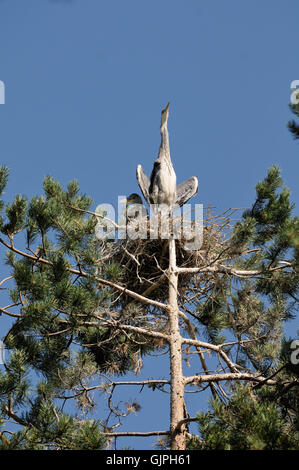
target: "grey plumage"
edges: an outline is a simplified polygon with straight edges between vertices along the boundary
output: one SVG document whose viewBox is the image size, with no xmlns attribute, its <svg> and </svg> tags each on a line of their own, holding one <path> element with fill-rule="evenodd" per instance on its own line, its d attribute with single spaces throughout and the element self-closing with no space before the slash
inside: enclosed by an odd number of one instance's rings
<svg viewBox="0 0 299 470">
<path fill-rule="evenodd" d="M 130 204 L 143 204 L 141 197 L 136 193 L 132 193 L 131 195 L 126 198 L 126 202 Z"/>
<path fill-rule="evenodd" d="M 121 202 L 126 202 L 126 223 L 128 223 L 133 220 L 140 216 L 141 213 L 142 217 L 147 216 L 147 212 L 144 206 L 143 207 L 143 202 L 140 196 L 136 193 L 133 193 L 124 200 L 120 201 Z"/>
<path fill-rule="evenodd" d="M 145 199 L 149 206 L 151 204 L 150 199 L 149 193 L 150 181 L 148 177 L 145 173 L 140 163 L 137 167 L 136 171 L 136 175 L 139 186 L 143 195 Z"/>
<path fill-rule="evenodd" d="M 170 156 L 168 131 L 167 126 L 167 122 L 169 110 L 169 103 L 161 114 L 161 124 L 160 128 L 161 136 L 161 142 L 158 159 L 154 163 L 152 174 L 150 179 L 148 178 L 140 164 L 137 167 L 136 174 L 138 183 L 144 197 L 148 204 L 165 204 L 171 207 L 175 204 L 181 206 L 185 204 L 191 197 L 197 193 L 198 185 L 198 179 L 194 176 L 177 186 L 176 183 L 176 176 L 172 164 Z"/>
<path fill-rule="evenodd" d="M 197 193 L 198 187 L 198 181 L 197 177 L 193 176 L 189 178 L 189 179 L 182 183 L 177 186 L 177 195 L 176 204 L 180 206 L 180 207 L 184 205 L 189 199 Z"/>
<path fill-rule="evenodd" d="M 160 124 L 161 142 L 159 151 L 159 155 L 154 164 L 150 179 L 149 194 L 150 202 L 153 204 L 165 204 L 171 208 L 176 203 L 176 175 L 173 168 L 172 162 L 170 157 L 169 140 L 167 124 L 169 112 L 169 102 L 168 104 L 161 114 L 161 126 Z"/>
</svg>

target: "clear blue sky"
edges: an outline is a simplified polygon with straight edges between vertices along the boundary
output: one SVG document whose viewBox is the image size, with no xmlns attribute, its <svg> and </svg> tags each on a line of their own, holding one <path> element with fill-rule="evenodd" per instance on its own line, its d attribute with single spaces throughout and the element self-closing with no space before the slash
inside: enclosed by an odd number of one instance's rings
<svg viewBox="0 0 299 470">
<path fill-rule="evenodd" d="M 280 166 L 285 183 L 291 190 L 298 215 L 299 193 L 298 181 L 299 143 L 294 141 L 286 128 L 287 121 L 293 117 L 288 108 L 291 81 L 299 79 L 299 42 L 298 23 L 299 5 L 297 0 L 242 0 L 113 0 L 0 0 L 0 78 L 6 85 L 6 104 L 0 106 L 0 141 L 1 163 L 10 166 L 11 175 L 5 198 L 9 201 L 16 192 L 27 195 L 40 194 L 44 176 L 50 174 L 65 184 L 75 178 L 79 180 L 82 192 L 90 194 L 94 201 L 93 208 L 104 202 L 117 203 L 117 196 L 138 191 L 135 175 L 136 164 L 141 163 L 149 175 L 158 150 L 160 110 L 170 101 L 169 129 L 172 158 L 179 182 L 193 175 L 199 178 L 199 190 L 194 202 L 216 206 L 221 210 L 231 207 L 248 207 L 253 202 L 255 185 L 273 163 Z M 159 421 L 161 406 L 155 414 L 142 410 L 139 428 L 162 429 L 167 426 Z M 132 418 L 127 428 L 132 430 L 138 427 Z M 144 442 L 134 440 L 134 447 L 144 446 Z M 4 321 L 1 316 L 0 333 L 2 337 Z M 155 372 L 149 369 L 148 376 L 153 377 Z M 136 391 L 136 397 L 142 402 L 142 398 Z"/>
</svg>

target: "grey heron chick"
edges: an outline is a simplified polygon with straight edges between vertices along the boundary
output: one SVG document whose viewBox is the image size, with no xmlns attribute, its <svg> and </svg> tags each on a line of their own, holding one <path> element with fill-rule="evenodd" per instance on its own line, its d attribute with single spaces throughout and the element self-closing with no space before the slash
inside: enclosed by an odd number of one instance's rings
<svg viewBox="0 0 299 470">
<path fill-rule="evenodd" d="M 132 193 L 132 194 L 126 197 L 127 198 L 120 201 L 121 202 L 126 202 L 126 224 L 127 224 L 141 217 L 143 218 L 148 216 L 147 209 L 143 206 L 143 202 L 140 196 L 136 193 Z"/>
<path fill-rule="evenodd" d="M 170 156 L 169 140 L 167 124 L 169 112 L 169 102 L 161 114 L 161 123 L 160 127 L 161 137 L 161 141 L 158 158 L 154 163 L 154 166 L 151 174 L 149 192 L 149 196 L 151 204 L 164 204 L 171 208 L 175 204 L 177 196 L 176 191 L 176 176 Z"/>
<path fill-rule="evenodd" d="M 126 202 L 129 204 L 143 204 L 141 197 L 137 193 L 133 193 L 127 197 L 126 200 Z M 122 202 L 125 201 L 125 200 L 120 201 Z"/>
</svg>

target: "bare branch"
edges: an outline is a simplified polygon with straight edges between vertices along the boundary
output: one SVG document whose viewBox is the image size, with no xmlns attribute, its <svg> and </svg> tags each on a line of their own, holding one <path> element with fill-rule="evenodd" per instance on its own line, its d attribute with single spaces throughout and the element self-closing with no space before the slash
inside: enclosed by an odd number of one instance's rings
<svg viewBox="0 0 299 470">
<path fill-rule="evenodd" d="M 227 373 L 208 375 L 202 375 L 190 376 L 185 378 L 185 384 L 199 384 L 203 382 L 218 381 L 226 381 L 245 380 L 255 382 L 262 382 L 268 385 L 275 385 L 276 381 L 269 379 L 264 378 L 264 377 L 258 374 L 243 373 L 237 372 L 239 373 Z"/>
<path fill-rule="evenodd" d="M 9 276 L 5 278 L 0 282 L 0 286 L 5 282 L 8 280 L 13 279 L 13 276 Z"/>
<path fill-rule="evenodd" d="M 20 318 L 22 318 L 22 315 L 21 314 L 13 313 L 7 311 L 6 308 L 1 308 L 0 306 L 0 312 L 1 312 L 11 317 Z"/>
<path fill-rule="evenodd" d="M 116 228 L 119 229 L 123 229 L 127 228 L 125 226 L 121 226 L 117 224 L 112 220 L 100 214 L 87 210 L 86 210 L 72 206 L 73 205 L 69 205 L 67 206 L 78 212 L 84 213 L 95 216 L 95 217 L 100 218 L 110 223 Z"/>
<path fill-rule="evenodd" d="M 170 381 L 165 379 L 147 379 L 149 380 L 135 381 L 127 381 L 117 382 L 111 381 L 110 385 L 118 386 L 129 385 L 127 386 L 134 385 L 142 385 L 140 386 L 149 385 L 160 385 L 158 384 L 169 385 L 170 383 Z M 96 387 L 91 387 L 86 390 L 89 390 L 94 388 L 98 388 L 100 386 L 94 386 Z"/>
<path fill-rule="evenodd" d="M 123 324 L 116 321 L 111 321 L 103 318 L 95 314 L 93 315 L 101 321 L 101 325 L 107 325 L 113 328 L 122 329 L 134 332 L 143 335 L 149 336 L 153 338 L 157 338 L 162 339 L 168 342 L 169 338 L 167 334 L 152 330 L 148 330 L 144 328 L 131 325 Z M 100 326 L 99 322 L 85 321 L 79 324 L 87 326 Z M 58 322 L 68 324 L 68 320 L 62 319 Z"/>
<path fill-rule="evenodd" d="M 284 269 L 293 266 L 293 263 L 286 262 L 280 266 L 279 266 L 265 270 L 246 270 L 236 269 L 230 266 L 221 265 L 200 267 L 189 268 L 181 267 L 177 267 L 178 274 L 189 273 L 203 273 L 207 272 L 224 274 L 228 274 L 241 277 L 246 277 L 255 276 Z"/>
<path fill-rule="evenodd" d="M 147 436 L 145 437 L 151 436 L 158 435 L 169 435 L 169 431 L 152 431 L 148 432 L 121 432 L 103 433 L 105 436 L 110 437 L 122 437 L 133 436 L 138 437 L 138 436 L 142 437 Z"/>
</svg>

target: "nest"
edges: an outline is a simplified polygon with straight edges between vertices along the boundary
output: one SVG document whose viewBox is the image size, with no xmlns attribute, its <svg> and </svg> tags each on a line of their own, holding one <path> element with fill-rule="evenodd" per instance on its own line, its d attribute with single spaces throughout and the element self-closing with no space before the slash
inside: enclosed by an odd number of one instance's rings
<svg viewBox="0 0 299 470">
<path fill-rule="evenodd" d="M 165 302 L 168 297 L 168 279 L 167 272 L 169 265 L 169 242 L 159 228 L 156 238 L 152 238 L 151 223 L 146 217 L 143 221 L 143 235 L 145 228 L 146 238 L 142 239 L 137 236 L 136 238 L 128 237 L 124 239 L 119 239 L 110 245 L 110 252 L 106 254 L 104 267 L 114 264 L 121 267 L 123 275 L 117 283 L 136 293 L 143 295 L 160 302 Z M 198 267 L 207 266 L 223 249 L 225 242 L 225 235 L 223 227 L 227 226 L 227 216 L 221 216 L 213 217 L 208 213 L 201 226 L 198 221 L 193 221 L 182 226 L 181 215 L 170 218 L 170 227 L 176 227 L 176 263 L 180 267 Z M 179 292 L 190 284 L 191 279 L 199 275 L 192 273 L 182 273 L 178 279 L 178 286 Z M 120 295 L 116 292 L 121 307 L 125 308 L 132 298 L 124 294 Z M 129 222 L 131 236 L 135 229 L 140 231 L 140 220 L 134 230 L 134 220 Z M 181 230 L 177 230 L 178 225 Z"/>
</svg>

